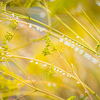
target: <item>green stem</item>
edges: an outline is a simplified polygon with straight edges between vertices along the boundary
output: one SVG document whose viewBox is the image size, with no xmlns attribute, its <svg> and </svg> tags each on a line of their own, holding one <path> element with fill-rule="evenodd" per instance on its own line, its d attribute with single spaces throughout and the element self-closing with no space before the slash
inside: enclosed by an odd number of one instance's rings
<svg viewBox="0 0 100 100">
<path fill-rule="evenodd" d="M 96 26 L 95 25 L 86 13 L 82 10 L 83 13 L 92 25 L 98 33 L 100 36 L 100 33 Z"/>
<path fill-rule="evenodd" d="M 68 38 L 82 46 L 87 49 L 91 51 L 95 54 L 100 55 L 99 53 L 91 49 L 84 45 L 79 42 L 78 42 L 70 37 L 55 29 L 51 27 L 50 27 L 47 25 L 39 21 L 32 18 L 29 19 L 44 26 L 50 29 L 52 29 L 52 30 L 60 35 L 64 35 Z M 22 18 L 27 19 L 29 18 L 26 16 L 14 13 L 13 14 L 16 14 L 14 15 L 18 16 Z M 59 37 L 57 36 L 52 32 L 49 34 L 52 35 L 57 38 Z M 11 14 L 13 13 L 11 12 L 7 11 L 6 12 Z M 4 12 L 5 12 L 5 11 L 1 11 Z"/>
<path fill-rule="evenodd" d="M 7 72 L 0 71 L 0 72 L 12 77 L 17 80 L 26 85 L 34 89 L 35 90 L 40 92 L 51 96 L 55 98 L 57 98 L 57 100 L 59 99 L 60 100 L 66 100 L 62 98 L 52 94 L 42 90 L 37 88 L 37 89 L 31 85 L 26 83 L 27 82 L 22 81 L 19 79 L 15 77 L 10 75 L 11 74 L 5 73 Z"/>
<path fill-rule="evenodd" d="M 83 25 L 78 22 L 66 9 L 64 9 L 65 11 L 76 23 L 88 34 L 96 43 L 100 44 L 91 33 L 87 30 L 85 29 L 87 28 L 83 27 Z"/>
</svg>

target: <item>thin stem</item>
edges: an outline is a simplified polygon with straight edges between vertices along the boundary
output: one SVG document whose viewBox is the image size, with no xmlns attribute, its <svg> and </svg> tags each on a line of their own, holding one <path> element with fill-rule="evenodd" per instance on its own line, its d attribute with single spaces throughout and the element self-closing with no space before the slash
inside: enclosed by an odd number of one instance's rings
<svg viewBox="0 0 100 100">
<path fill-rule="evenodd" d="M 58 19 L 61 23 L 62 24 L 75 35 L 80 37 L 78 38 L 84 43 L 91 49 L 93 50 L 93 49 L 90 45 L 86 44 L 88 43 L 84 41 L 83 38 L 82 38 L 74 31 L 66 24 L 56 15 L 53 15 L 57 18 L 55 19 Z"/>
<path fill-rule="evenodd" d="M 21 71 L 25 74 L 35 87 L 36 89 L 36 86 L 27 73 L 18 65 L 15 61 L 11 60 Z"/>
<path fill-rule="evenodd" d="M 55 31 L 57 33 L 60 35 L 65 35 L 65 37 L 66 37 L 77 43 L 87 49 L 98 55 L 100 55 L 100 54 L 92 49 L 91 49 L 84 45 L 79 42 L 78 42 L 70 37 L 55 29 L 51 27 L 50 27 L 47 25 L 43 23 L 32 18 L 29 19 L 44 26 L 48 28 L 51 28 L 54 32 L 49 33 L 51 34 L 49 35 L 55 36 L 53 37 L 59 38 L 59 36 L 58 36 L 54 33 Z M 21 18 L 28 19 L 28 17 L 23 15 L 21 15 L 14 13 L 16 16 L 20 16 Z M 45 32 L 48 32 L 48 30 L 44 29 Z M 8 11 L 7 11 L 9 13 L 13 13 Z M 24 23 L 26 23 L 25 21 Z M 36 26 L 35 24 L 34 26 Z M 3 10 L 3 12 L 4 12 L 4 11 Z M 22 21 L 22 23 L 23 23 L 23 22 Z"/>
<path fill-rule="evenodd" d="M 80 26 L 92 39 L 97 43 L 99 44 L 99 43 L 91 33 L 80 23 L 69 13 L 66 9 L 64 9 L 67 14 Z"/>
<path fill-rule="evenodd" d="M 24 59 L 37 61 L 41 63 L 46 64 L 49 66 L 50 66 L 52 65 L 48 63 L 43 61 L 32 58 L 19 56 L 13 55 L 7 55 L 7 57 L 17 58 Z M 84 83 L 81 81 L 81 82 L 84 86 L 85 87 L 93 94 L 97 97 L 98 100 L 100 100 L 100 97 L 91 89 Z M 64 70 L 54 65 L 54 68 L 56 68 L 62 71 L 63 72 L 64 72 L 72 77 L 74 80 L 79 81 L 76 77 L 70 74 Z"/>
<path fill-rule="evenodd" d="M 52 94 L 44 91 L 40 89 L 36 88 L 31 85 L 27 84 L 26 82 L 22 81 L 19 79 L 15 77 L 10 75 L 11 74 L 5 73 L 7 72 L 0 71 L 0 72 L 10 76 L 24 84 L 34 89 L 35 90 L 40 92 L 51 96 L 60 100 L 66 100 L 62 98 Z"/>
<path fill-rule="evenodd" d="M 34 91 L 33 91 L 24 95 L 19 97 L 13 100 L 15 100 L 20 99 L 33 93 L 37 91 L 36 90 Z"/>
<path fill-rule="evenodd" d="M 91 100 L 92 100 L 92 99 L 89 93 L 84 85 L 79 78 L 75 72 L 74 70 L 73 72 L 74 74 L 81 84 L 86 92 L 90 99 Z"/>
<path fill-rule="evenodd" d="M 70 66 L 71 70 L 74 74 L 75 75 L 77 80 L 80 82 L 83 87 L 87 92 L 88 96 L 89 96 L 90 100 L 92 100 L 92 99 L 86 88 L 85 84 L 81 81 L 75 72 L 73 66 L 69 61 L 65 53 L 63 46 L 62 45 L 63 52 L 68 61 L 64 60 L 65 61 L 66 61 L 68 66 Z M 89 87 L 88 90 L 92 91 L 92 94 L 94 94 L 94 93 Z M 96 97 L 100 99 L 97 95 Z"/>
<path fill-rule="evenodd" d="M 41 38 L 32 40 L 32 41 L 28 43 L 21 46 L 14 49 L 11 49 L 10 52 L 20 49 L 29 45 L 34 42 L 36 42 L 42 40 L 44 37 Z"/>
<path fill-rule="evenodd" d="M 64 61 L 70 68 L 72 72 L 73 72 L 77 79 L 81 84 L 85 90 L 86 90 L 88 95 L 90 99 L 91 100 L 92 100 L 92 99 L 87 90 L 81 82 L 74 70 L 73 67 L 69 61 L 65 53 L 63 46 L 62 45 L 63 52 L 65 56 L 67 59 L 68 60 L 64 59 L 61 55 L 61 57 Z"/>
<path fill-rule="evenodd" d="M 100 36 L 100 33 L 96 26 L 95 25 L 86 13 L 82 10 L 83 13 L 92 25 L 98 33 Z"/>
<path fill-rule="evenodd" d="M 48 6 L 45 0 L 42 0 L 45 2 L 43 2 L 45 6 L 45 7 L 47 10 L 46 9 L 48 20 L 48 26 L 51 27 L 51 19 L 49 11 Z M 49 34 L 51 32 L 51 28 L 49 28 Z"/>
</svg>

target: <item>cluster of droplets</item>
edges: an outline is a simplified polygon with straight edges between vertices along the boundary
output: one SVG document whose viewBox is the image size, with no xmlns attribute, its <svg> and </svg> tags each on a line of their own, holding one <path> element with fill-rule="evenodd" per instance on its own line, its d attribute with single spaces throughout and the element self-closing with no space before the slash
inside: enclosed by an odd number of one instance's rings
<svg viewBox="0 0 100 100">
<path fill-rule="evenodd" d="M 38 27 L 31 25 L 33 24 L 28 23 L 30 24 L 27 24 L 29 28 L 35 27 L 37 31 L 43 32 L 43 28 L 36 26 Z M 46 14 L 45 12 L 41 12 L 40 15 L 41 18 L 43 18 L 47 15 Z M 15 14 L 11 14 L 12 17 L 16 19 L 19 19 L 19 17 L 14 15 Z M 24 22 L 23 24 L 25 24 Z"/>
<path fill-rule="evenodd" d="M 35 61 L 36 66 L 38 64 L 40 63 L 37 61 Z M 33 61 L 35 60 L 30 60 L 31 63 L 35 62 Z M 46 65 L 48 64 L 43 64 L 44 67 L 48 66 Z"/>
<path fill-rule="evenodd" d="M 17 15 L 16 17 L 13 13 L 12 16 L 12 17 L 16 19 L 19 19 Z"/>
<path fill-rule="evenodd" d="M 37 27 L 36 26 L 36 30 L 42 32 L 43 32 L 43 28 Z M 32 24 L 27 25 L 30 27 L 28 28 L 32 28 L 33 27 Z"/>
<path fill-rule="evenodd" d="M 61 70 L 57 68 L 54 68 L 54 72 L 55 70 L 56 72 L 61 74 L 67 77 L 71 78 L 71 75 L 67 74 Z"/>
<path fill-rule="evenodd" d="M 43 11 L 44 12 L 40 12 L 40 14 L 39 14 L 41 18 L 45 18 L 46 17 L 46 13 Z"/>
<path fill-rule="evenodd" d="M 56 87 L 56 83 L 47 83 L 47 86 L 49 87 L 53 86 L 51 87 Z"/>
<path fill-rule="evenodd" d="M 53 66 L 53 70 L 57 73 L 62 74 L 62 75 L 68 77 L 66 78 L 71 78 L 71 75 L 68 74 L 60 69 Z M 49 65 L 44 63 L 43 66 L 45 67 Z M 36 60 L 35 63 L 36 65 L 39 64 L 38 60 L 37 62 Z M 30 60 L 31 63 L 35 62 L 32 60 Z M 77 81 L 77 85 L 78 84 L 81 82 Z M 52 67 L 50 66 L 49 64 L 50 68 Z"/>
<path fill-rule="evenodd" d="M 77 52 L 82 55 L 87 59 L 94 63 L 95 64 L 99 64 L 99 68 L 100 67 L 99 60 L 98 60 L 90 55 L 89 53 L 84 52 L 83 48 L 82 50 L 83 46 L 72 40 L 66 37 L 64 39 L 64 36 L 61 36 L 63 37 L 58 40 L 62 43 L 64 43 L 64 45 L 65 45 L 72 48 L 72 50 L 73 48 L 75 52 Z M 75 37 L 78 38 L 79 38 L 79 36 Z M 95 55 L 97 55 L 96 53 Z"/>
<path fill-rule="evenodd" d="M 66 73 L 59 69 L 53 66 L 55 72 L 56 71 L 58 73 L 63 74 L 61 75 L 65 75 L 70 78 L 71 78 L 71 75 L 66 74 Z M 35 61 L 36 66 L 38 64 L 40 63 L 37 61 Z M 35 60 L 30 60 L 31 63 L 35 62 L 33 61 Z M 46 65 L 48 64 L 43 64 L 44 67 L 48 66 Z M 49 64 L 49 66 L 50 66 L 50 65 Z"/>
</svg>

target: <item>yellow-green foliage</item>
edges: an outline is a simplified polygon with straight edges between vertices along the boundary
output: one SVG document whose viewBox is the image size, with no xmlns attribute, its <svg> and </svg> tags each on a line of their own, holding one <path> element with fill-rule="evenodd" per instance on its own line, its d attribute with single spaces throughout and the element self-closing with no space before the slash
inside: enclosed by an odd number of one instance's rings
<svg viewBox="0 0 100 100">
<path fill-rule="evenodd" d="M 100 6 L 100 2 L 97 0 L 39 0 L 1 0 L 0 5 L 0 100 L 17 100 L 21 99 L 22 100 L 87 100 L 100 100 L 100 80 L 99 76 L 100 72 L 100 31 L 99 25 L 100 17 L 99 12 Z"/>
</svg>

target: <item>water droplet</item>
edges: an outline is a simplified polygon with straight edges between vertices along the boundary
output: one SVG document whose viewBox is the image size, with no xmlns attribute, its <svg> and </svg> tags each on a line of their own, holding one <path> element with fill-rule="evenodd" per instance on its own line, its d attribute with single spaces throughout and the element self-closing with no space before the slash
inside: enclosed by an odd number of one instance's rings
<svg viewBox="0 0 100 100">
<path fill-rule="evenodd" d="M 84 56 L 85 57 L 87 58 L 88 57 L 88 53 L 85 53 Z"/>
<path fill-rule="evenodd" d="M 37 60 L 35 63 L 36 64 L 38 64 Z"/>
<path fill-rule="evenodd" d="M 76 83 L 79 84 L 79 82 Z"/>
<path fill-rule="evenodd" d="M 69 77 L 69 75 L 66 76 Z"/>
<path fill-rule="evenodd" d="M 8 55 L 9 53 L 10 52 L 5 53 Z"/>
<path fill-rule="evenodd" d="M 65 73 L 62 74 L 65 75 Z"/>
<path fill-rule="evenodd" d="M 16 19 L 18 19 L 18 16 L 16 16 Z"/>
<path fill-rule="evenodd" d="M 78 46 L 80 47 L 82 45 L 79 44 Z"/>
<path fill-rule="evenodd" d="M 79 48 L 77 47 L 75 47 L 74 51 L 78 52 L 79 50 Z"/>
<path fill-rule="evenodd" d="M 96 53 L 95 55 L 97 55 Z"/>
<path fill-rule="evenodd" d="M 64 43 L 65 45 L 70 46 L 72 44 L 70 42 L 66 41 Z"/>
<path fill-rule="evenodd" d="M 90 55 L 88 55 L 87 58 L 89 60 L 93 57 Z"/>
<path fill-rule="evenodd" d="M 41 18 L 45 18 L 46 17 L 46 13 L 45 12 L 41 12 L 40 15 Z"/>
<path fill-rule="evenodd" d="M 44 66 L 47 66 L 47 64 L 44 64 Z"/>
<path fill-rule="evenodd" d="M 81 46 L 82 48 L 84 47 L 82 46 Z"/>
<path fill-rule="evenodd" d="M 40 31 L 41 32 L 44 30 L 41 28 Z"/>
<path fill-rule="evenodd" d="M 59 69 L 56 70 L 59 71 Z"/>
<path fill-rule="evenodd" d="M 68 40 L 71 41 L 71 39 Z"/>
<path fill-rule="evenodd" d="M 76 38 L 79 38 L 79 36 L 76 36 Z"/>
<path fill-rule="evenodd" d="M 74 48 L 76 46 L 73 44 L 71 44 L 71 48 Z"/>
<path fill-rule="evenodd" d="M 58 41 L 63 42 L 63 38 L 59 38 L 61 39 Z"/>
<path fill-rule="evenodd" d="M 37 27 L 36 26 L 36 30 L 39 30 L 41 28 Z"/>
<path fill-rule="evenodd" d="M 77 42 L 76 45 L 78 44 Z"/>
<path fill-rule="evenodd" d="M 99 61 L 97 59 L 93 58 L 90 60 L 95 64 L 97 64 Z"/>
<path fill-rule="evenodd" d="M 71 78 L 71 76 L 68 77 Z"/>
<path fill-rule="evenodd" d="M 100 55 L 97 56 L 100 57 Z"/>
<path fill-rule="evenodd" d="M 67 38 L 66 36 L 65 40 L 69 39 Z"/>
<path fill-rule="evenodd" d="M 59 73 L 62 73 L 62 71 L 59 71 Z"/>
<path fill-rule="evenodd" d="M 51 85 L 51 83 L 46 84 L 50 87 Z"/>
<path fill-rule="evenodd" d="M 83 54 L 85 52 L 83 50 L 79 50 L 79 54 Z"/>
<path fill-rule="evenodd" d="M 33 27 L 31 26 L 33 25 L 29 24 L 29 28 Z"/>
<path fill-rule="evenodd" d="M 4 60 L 4 57 L 3 57 L 0 59 Z"/>
<path fill-rule="evenodd" d="M 64 37 L 64 35 L 61 36 Z"/>
<path fill-rule="evenodd" d="M 87 93 L 87 91 L 84 92 Z"/>
<path fill-rule="evenodd" d="M 53 69 L 56 70 L 56 68 Z"/>
<path fill-rule="evenodd" d="M 54 83 L 51 85 L 54 87 L 56 87 L 56 84 Z"/>
<path fill-rule="evenodd" d="M 71 42 L 74 43 L 74 41 Z"/>
<path fill-rule="evenodd" d="M 34 60 L 30 60 L 31 64 L 33 61 Z"/>
<path fill-rule="evenodd" d="M 11 15 L 14 17 L 14 14 Z"/>
</svg>

